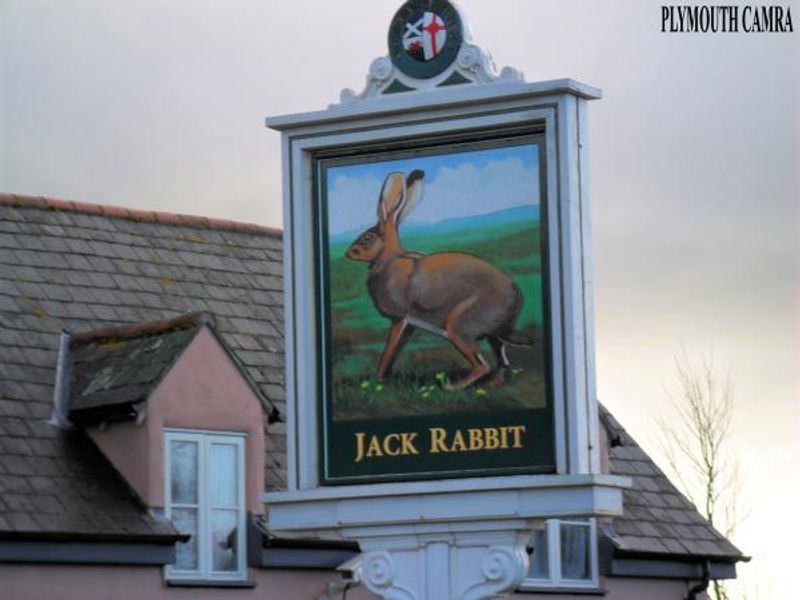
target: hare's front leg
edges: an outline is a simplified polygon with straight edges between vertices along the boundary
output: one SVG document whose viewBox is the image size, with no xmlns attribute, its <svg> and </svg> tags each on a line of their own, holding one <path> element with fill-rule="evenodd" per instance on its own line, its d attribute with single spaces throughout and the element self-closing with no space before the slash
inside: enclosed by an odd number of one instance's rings
<svg viewBox="0 0 800 600">
<path fill-rule="evenodd" d="M 407 319 L 403 318 L 393 322 L 391 326 L 385 347 L 378 365 L 377 376 L 381 382 L 391 373 L 392 366 L 398 353 L 413 331 L 413 327 L 408 323 Z"/>
</svg>

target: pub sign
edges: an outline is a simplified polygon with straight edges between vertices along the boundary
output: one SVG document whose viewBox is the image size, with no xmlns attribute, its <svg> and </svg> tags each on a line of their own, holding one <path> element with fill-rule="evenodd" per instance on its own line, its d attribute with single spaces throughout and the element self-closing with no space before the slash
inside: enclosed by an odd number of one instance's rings
<svg viewBox="0 0 800 600">
<path fill-rule="evenodd" d="M 321 484 L 503 473 L 549 473 L 555 471 L 553 417 L 549 377 L 547 244 L 544 136 L 529 131 L 497 134 L 442 143 L 428 143 L 316 156 L 316 257 L 320 380 Z"/>
</svg>

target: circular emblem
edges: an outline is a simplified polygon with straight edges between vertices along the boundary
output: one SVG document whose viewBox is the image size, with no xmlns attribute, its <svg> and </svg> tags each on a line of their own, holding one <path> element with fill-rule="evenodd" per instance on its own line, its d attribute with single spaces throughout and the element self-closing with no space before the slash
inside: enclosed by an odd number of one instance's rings
<svg viewBox="0 0 800 600">
<path fill-rule="evenodd" d="M 388 40 L 390 57 L 395 66 L 406 75 L 419 79 L 431 78 L 445 71 L 455 61 L 463 40 L 463 28 L 460 16 L 456 8 L 448 0 L 407 0 L 396 13 L 390 25 Z"/>
</svg>

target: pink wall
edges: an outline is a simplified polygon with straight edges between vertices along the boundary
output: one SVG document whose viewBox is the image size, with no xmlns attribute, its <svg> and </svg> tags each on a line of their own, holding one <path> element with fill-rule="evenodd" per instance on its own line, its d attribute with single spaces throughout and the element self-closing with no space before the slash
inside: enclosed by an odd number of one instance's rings
<svg viewBox="0 0 800 600">
<path fill-rule="evenodd" d="M 257 570 L 252 573 L 257 587 L 250 589 L 177 588 L 163 586 L 162 569 L 154 567 L 6 565 L 0 563 L 0 600 L 245 600 L 316 600 L 327 592 L 327 582 L 338 580 L 337 573 L 323 571 Z M 347 600 L 365 600 L 375 598 L 362 588 L 348 592 Z M 331 599 L 341 598 L 340 594 Z"/>
<path fill-rule="evenodd" d="M 659 579 L 631 578 L 601 578 L 600 587 L 608 593 L 601 597 L 607 600 L 684 600 L 688 590 L 695 582 L 690 585 L 682 581 Z M 557 596 L 532 593 L 518 593 L 507 597 L 522 600 L 536 598 L 557 598 L 557 600 L 586 600 L 593 597 L 585 594 L 558 594 Z M 708 600 L 704 594 L 698 595 L 697 600 Z"/>
<path fill-rule="evenodd" d="M 89 435 L 144 503 L 148 504 L 149 493 L 148 489 L 149 471 L 152 460 L 148 440 L 146 425 L 132 422 L 121 422 L 112 424 L 105 428 L 91 427 L 85 429 Z"/>
<path fill-rule="evenodd" d="M 140 425 L 130 422 L 112 424 L 105 429 L 91 428 L 88 433 L 144 502 L 150 507 L 162 507 L 164 500 L 164 428 L 193 429 L 243 433 L 247 435 L 245 446 L 247 509 L 255 513 L 263 513 L 263 505 L 256 499 L 264 487 L 264 459 L 265 451 L 262 404 L 211 331 L 204 327 L 147 400 L 145 421 Z"/>
<path fill-rule="evenodd" d="M 271 570 L 254 570 L 253 579 L 257 585 L 252 589 L 168 588 L 163 585 L 161 569 L 154 567 L 47 566 L 39 565 L 0 565 L 0 600 L 36 600 L 40 599 L 79 600 L 185 600 L 201 598 L 205 600 L 263 600 L 267 598 L 286 600 L 318 600 L 327 590 L 327 582 L 339 580 L 337 574 L 327 571 Z M 684 600 L 688 586 L 682 581 L 643 579 L 615 579 L 604 580 L 601 585 L 607 592 L 605 600 Z M 371 600 L 376 598 L 361 586 L 348 592 L 347 600 Z M 552 594 L 525 593 L 509 596 L 521 600 L 537 598 L 553 598 Z M 587 600 L 587 595 L 559 595 L 557 600 Z M 334 600 L 341 598 L 339 593 L 330 598 Z M 705 600 L 704 594 L 697 600 Z"/>
</svg>

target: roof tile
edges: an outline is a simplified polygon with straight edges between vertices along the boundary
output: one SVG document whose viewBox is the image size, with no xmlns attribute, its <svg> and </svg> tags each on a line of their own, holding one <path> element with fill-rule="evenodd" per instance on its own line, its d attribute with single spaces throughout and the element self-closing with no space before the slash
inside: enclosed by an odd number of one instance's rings
<svg viewBox="0 0 800 600">
<path fill-rule="evenodd" d="M 32 499 L 32 496 L 25 494 L 3 494 L 3 500 L 7 511 L 30 511 L 33 507 L 31 503 Z"/>
<path fill-rule="evenodd" d="M 11 493 L 29 493 L 32 491 L 26 479 L 21 476 L 4 473 L 0 475 L 0 494 Z"/>
<path fill-rule="evenodd" d="M 0 439 L 0 448 L 5 455 L 11 455 L 26 456 L 32 453 L 32 449 L 27 440 L 19 437 L 4 437 Z M 5 469 L 9 472 L 14 472 L 10 469 Z"/>
<path fill-rule="evenodd" d="M 18 393 L 13 396 L 17 396 L 14 400 L 0 399 L 0 417 L 11 417 L 28 418 L 28 412 L 25 408 L 25 405 L 18 402 L 19 398 Z M 3 387 L 7 390 L 12 387 L 9 382 L 0 383 L 0 392 L 4 392 Z"/>
<path fill-rule="evenodd" d="M 6 439 L 13 437 L 26 437 L 30 435 L 30 431 L 24 420 L 16 418 L 0 417 L 0 434 Z"/>
<path fill-rule="evenodd" d="M 38 529 L 37 525 L 31 516 L 29 512 L 22 512 L 18 511 L 11 511 L 4 513 L 5 520 L 6 520 L 14 531 L 29 531 Z"/>
<path fill-rule="evenodd" d="M 33 501 L 32 509 L 40 513 L 47 514 L 63 514 L 65 511 L 63 506 L 55 495 L 36 494 L 30 497 Z"/>
</svg>

